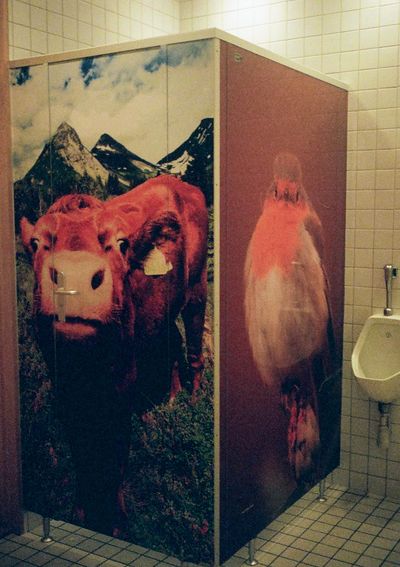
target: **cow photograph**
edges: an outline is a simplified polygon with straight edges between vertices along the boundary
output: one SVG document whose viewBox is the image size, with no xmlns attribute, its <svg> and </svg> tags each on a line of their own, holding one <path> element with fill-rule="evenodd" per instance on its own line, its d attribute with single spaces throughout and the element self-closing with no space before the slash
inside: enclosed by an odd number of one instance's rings
<svg viewBox="0 0 400 567">
<path fill-rule="evenodd" d="M 185 91 L 212 82 L 213 64 L 209 42 L 200 42 L 51 65 L 48 79 L 35 67 L 16 69 L 11 77 L 14 106 L 14 182 L 20 351 L 21 413 L 24 507 L 47 517 L 62 520 L 193 561 L 210 561 L 213 551 L 213 279 L 213 89 L 198 89 L 197 106 Z M 32 108 L 18 104 L 20 97 L 32 94 Z M 170 101 L 166 88 L 167 77 L 171 90 L 182 91 Z M 49 98 L 41 87 L 48 80 Z"/>
</svg>

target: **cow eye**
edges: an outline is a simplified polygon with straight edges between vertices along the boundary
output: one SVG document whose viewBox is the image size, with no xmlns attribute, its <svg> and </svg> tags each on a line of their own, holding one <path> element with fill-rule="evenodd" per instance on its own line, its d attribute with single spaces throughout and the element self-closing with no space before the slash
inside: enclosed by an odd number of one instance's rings
<svg viewBox="0 0 400 567">
<path fill-rule="evenodd" d="M 52 267 L 50 267 L 50 277 L 53 283 L 57 285 L 58 283 L 58 273 L 56 269 Z"/>
<path fill-rule="evenodd" d="M 127 251 L 129 246 L 129 242 L 128 239 L 124 238 L 122 238 L 117 240 L 120 250 L 123 255 L 125 255 Z"/>
<path fill-rule="evenodd" d="M 37 238 L 31 238 L 30 243 L 32 249 L 34 253 L 38 250 L 39 244 L 39 239 Z"/>
</svg>

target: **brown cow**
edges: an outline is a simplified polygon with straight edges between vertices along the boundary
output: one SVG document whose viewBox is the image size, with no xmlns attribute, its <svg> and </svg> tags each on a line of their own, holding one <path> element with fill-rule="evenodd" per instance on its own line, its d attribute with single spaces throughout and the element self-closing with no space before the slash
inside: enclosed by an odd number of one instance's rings
<svg viewBox="0 0 400 567">
<path fill-rule="evenodd" d="M 115 503 L 128 450 L 131 412 L 136 411 L 142 413 L 179 391 L 183 359 L 180 334 L 175 319 L 181 313 L 185 328 L 188 361 L 194 390 L 198 387 L 203 366 L 202 339 L 206 299 L 207 213 L 204 198 L 200 190 L 171 176 L 161 176 L 104 203 L 88 195 L 68 195 L 61 198 L 33 226 L 26 218 L 21 221 L 21 240 L 32 255 L 35 276 L 34 309 L 40 345 L 53 376 L 60 415 L 69 440 L 77 474 L 79 504 L 89 528 L 110 532 L 118 522 Z M 64 311 L 64 317 L 59 316 L 60 304 Z M 76 291 L 73 295 L 56 292 Z"/>
</svg>

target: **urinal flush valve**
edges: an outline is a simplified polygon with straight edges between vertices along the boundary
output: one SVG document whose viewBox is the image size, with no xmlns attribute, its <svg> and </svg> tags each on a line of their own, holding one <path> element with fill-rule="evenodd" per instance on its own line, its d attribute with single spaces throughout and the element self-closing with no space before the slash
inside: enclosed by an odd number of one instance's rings
<svg viewBox="0 0 400 567">
<path fill-rule="evenodd" d="M 384 274 L 386 289 L 386 306 L 384 309 L 384 316 L 388 316 L 392 315 L 393 310 L 392 309 L 392 280 L 397 277 L 397 273 L 398 271 L 397 267 L 396 267 L 391 264 L 386 264 L 383 269 L 384 269 Z"/>
</svg>

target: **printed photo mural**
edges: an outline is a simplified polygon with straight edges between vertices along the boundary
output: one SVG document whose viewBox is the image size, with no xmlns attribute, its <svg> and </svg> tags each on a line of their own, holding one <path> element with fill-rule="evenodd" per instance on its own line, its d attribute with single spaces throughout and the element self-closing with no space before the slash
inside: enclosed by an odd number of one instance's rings
<svg viewBox="0 0 400 567">
<path fill-rule="evenodd" d="M 221 189 L 221 312 L 221 560 L 225 560 L 259 532 L 339 464 L 343 303 L 346 111 L 346 92 L 258 55 L 224 44 L 222 54 L 221 170 L 226 172 Z"/>
<path fill-rule="evenodd" d="M 213 414 L 213 179 L 214 43 L 206 40 L 159 48 L 20 68 L 12 71 L 13 151 L 17 260 L 24 507 L 42 515 L 71 522 L 191 561 L 211 562 L 213 551 L 213 463 L 214 447 Z"/>
<path fill-rule="evenodd" d="M 11 70 L 14 186 L 17 268 L 24 507 L 50 518 L 63 520 L 198 564 L 223 563 L 339 464 L 344 275 L 344 227 L 346 158 L 346 92 L 341 88 L 223 40 L 210 39 L 21 67 Z M 214 251 L 214 181 L 218 202 Z M 214 131 L 217 136 L 218 155 L 214 157 Z M 219 177 L 214 180 L 214 158 Z"/>
<path fill-rule="evenodd" d="M 288 429 L 287 442 L 289 467 L 296 481 L 314 481 L 319 478 L 318 463 L 320 444 L 317 394 L 318 382 L 324 381 L 336 359 L 336 352 L 329 305 L 329 286 L 323 263 L 323 232 L 321 223 L 303 186 L 301 165 L 297 157 L 287 152 L 276 155 L 273 165 L 273 179 L 267 191 L 261 215 L 257 222 L 248 247 L 244 272 L 245 284 L 245 296 L 244 300 L 246 327 L 254 361 L 262 379 L 267 385 L 276 382 L 281 383 L 281 405 L 288 418 Z"/>
</svg>

